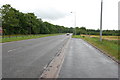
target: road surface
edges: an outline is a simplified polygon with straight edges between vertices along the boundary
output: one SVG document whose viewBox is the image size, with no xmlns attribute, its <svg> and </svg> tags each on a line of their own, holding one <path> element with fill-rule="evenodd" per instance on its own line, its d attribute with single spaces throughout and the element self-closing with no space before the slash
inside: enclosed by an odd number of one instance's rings
<svg viewBox="0 0 120 80">
<path fill-rule="evenodd" d="M 2 43 L 0 43 L 0 80 L 2 77 Z"/>
<path fill-rule="evenodd" d="M 2 76 L 4 78 L 39 78 L 41 74 L 42 73 L 44 68 L 52 59 L 55 55 L 60 49 L 66 41 L 69 38 L 65 35 L 61 35 L 57 36 L 53 36 L 41 38 L 36 39 L 32 39 L 20 41 L 11 42 L 3 44 L 2 47 L 2 60 L 3 58 L 2 64 L 2 68 L 3 66 L 2 71 L 3 69 Z"/>
<path fill-rule="evenodd" d="M 102 53 L 98 50 L 93 47 L 89 44 L 81 39 L 78 39 L 72 38 L 70 41 L 69 47 L 67 49 L 65 53 L 66 54 L 61 70 L 59 74 L 59 78 L 114 78 L 118 78 L 118 64 Z M 108 80 L 110 79 L 106 79 Z"/>
</svg>

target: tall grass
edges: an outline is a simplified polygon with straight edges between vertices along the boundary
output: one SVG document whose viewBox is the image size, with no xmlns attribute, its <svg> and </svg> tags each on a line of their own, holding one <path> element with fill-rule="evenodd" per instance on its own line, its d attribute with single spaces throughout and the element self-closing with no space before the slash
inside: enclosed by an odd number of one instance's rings
<svg viewBox="0 0 120 80">
<path fill-rule="evenodd" d="M 63 34 L 40 34 L 38 35 L 18 35 L 20 36 L 17 35 L 5 36 L 2 38 L 0 38 L 0 42 L 4 43 L 5 42 L 17 41 L 21 40 L 34 39 L 38 38 L 52 36 L 61 35 Z"/>
</svg>

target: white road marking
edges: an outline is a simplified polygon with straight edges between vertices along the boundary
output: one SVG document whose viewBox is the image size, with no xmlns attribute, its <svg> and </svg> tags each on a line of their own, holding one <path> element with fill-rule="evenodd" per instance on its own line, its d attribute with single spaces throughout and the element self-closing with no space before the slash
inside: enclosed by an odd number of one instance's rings
<svg viewBox="0 0 120 80">
<path fill-rule="evenodd" d="M 7 51 L 10 52 L 15 50 L 17 49 L 13 49 L 11 50 Z"/>
<path fill-rule="evenodd" d="M 84 44 L 91 49 L 94 50 L 94 48 L 90 45 L 86 43 L 82 43 Z"/>
</svg>

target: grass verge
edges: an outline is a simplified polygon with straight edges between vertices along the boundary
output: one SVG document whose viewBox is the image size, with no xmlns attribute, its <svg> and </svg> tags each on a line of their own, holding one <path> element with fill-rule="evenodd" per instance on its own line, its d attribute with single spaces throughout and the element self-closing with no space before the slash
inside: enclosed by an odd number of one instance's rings
<svg viewBox="0 0 120 80">
<path fill-rule="evenodd" d="M 114 41 L 116 40 L 112 41 L 111 39 L 111 41 L 107 40 L 103 40 L 101 43 L 99 40 L 99 38 L 92 37 L 94 38 L 82 36 L 78 35 L 74 35 L 71 37 L 76 38 L 80 38 L 90 43 L 103 51 L 107 54 L 113 57 L 117 60 L 120 60 L 120 51 L 119 53 L 120 49 L 120 45 L 118 44 L 120 44 L 118 40 Z"/>
<path fill-rule="evenodd" d="M 14 36 L 16 35 L 12 36 L 8 37 L 9 36 L 4 36 L 4 38 L 0 38 L 0 43 L 10 42 L 15 41 L 25 40 L 30 39 L 34 39 L 44 37 L 53 36 L 60 35 L 64 35 L 62 34 L 40 34 L 38 35 L 24 35 Z"/>
</svg>

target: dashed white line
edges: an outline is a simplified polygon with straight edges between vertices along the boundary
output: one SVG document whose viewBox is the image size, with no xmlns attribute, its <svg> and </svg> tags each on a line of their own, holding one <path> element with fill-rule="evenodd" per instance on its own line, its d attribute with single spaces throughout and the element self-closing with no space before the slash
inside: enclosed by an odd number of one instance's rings
<svg viewBox="0 0 120 80">
<path fill-rule="evenodd" d="M 7 51 L 10 52 L 15 50 L 17 49 L 13 49 L 11 50 Z"/>
</svg>

